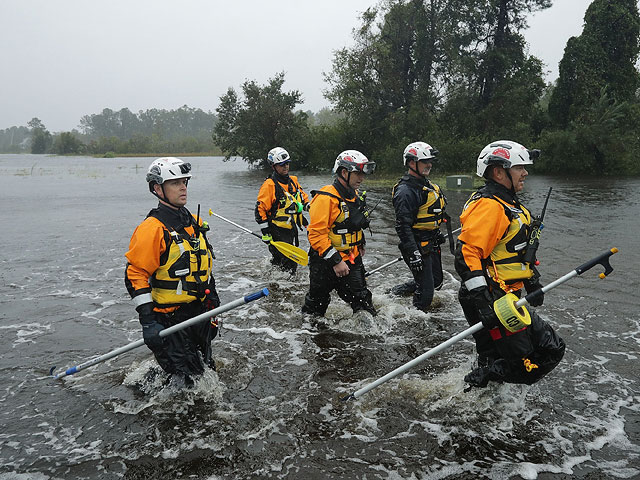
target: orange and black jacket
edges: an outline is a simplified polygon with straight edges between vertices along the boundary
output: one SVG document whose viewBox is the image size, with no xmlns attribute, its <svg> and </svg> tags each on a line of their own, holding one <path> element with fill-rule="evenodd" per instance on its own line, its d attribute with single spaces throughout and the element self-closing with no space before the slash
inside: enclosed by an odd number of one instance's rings
<svg viewBox="0 0 640 480">
<path fill-rule="evenodd" d="M 522 289 L 523 281 L 535 276 L 531 265 L 521 262 L 527 243 L 531 221 L 531 214 L 519 201 L 515 193 L 494 181 L 487 181 L 486 185 L 473 194 L 464 206 L 460 219 L 462 227 L 455 254 L 455 267 L 465 287 L 469 290 L 487 285 L 496 285 L 505 291 L 514 291 Z"/>
<path fill-rule="evenodd" d="M 359 247 L 364 246 L 365 240 L 363 230 L 369 226 L 369 222 L 365 214 L 366 205 L 359 197 L 357 191 L 349 191 L 337 180 L 331 185 L 327 185 L 320 190 L 311 192 L 314 196 L 310 206 L 310 220 L 307 229 L 310 246 L 319 256 L 334 265 L 344 261 L 352 260 L 360 254 Z"/>
<path fill-rule="evenodd" d="M 153 303 L 155 311 L 167 313 L 175 310 L 184 304 L 204 300 L 206 287 L 215 291 L 212 274 L 213 252 L 205 233 L 208 227 L 202 227 L 202 220 L 196 228 L 196 220 L 185 207 L 175 210 L 159 203 L 158 208 L 151 210 L 146 218 L 135 230 L 130 241 L 129 249 L 125 255 L 128 261 L 125 271 L 125 285 L 137 308 L 148 303 Z"/>
<path fill-rule="evenodd" d="M 306 207 L 309 202 L 309 198 L 300 185 L 296 176 L 289 175 L 285 177 L 278 175 L 274 172 L 271 176 L 267 178 L 260 188 L 257 199 L 255 210 L 255 214 L 256 222 L 261 225 L 268 223 L 281 228 L 292 229 L 295 223 L 300 229 L 306 221 L 301 213 L 288 213 L 292 202 L 296 201 L 301 203 Z"/>
</svg>

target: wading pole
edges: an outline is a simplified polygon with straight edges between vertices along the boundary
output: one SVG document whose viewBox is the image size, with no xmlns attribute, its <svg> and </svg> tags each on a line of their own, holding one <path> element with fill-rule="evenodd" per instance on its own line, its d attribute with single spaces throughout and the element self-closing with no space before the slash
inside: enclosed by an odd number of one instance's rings
<svg viewBox="0 0 640 480">
<path fill-rule="evenodd" d="M 231 224 L 244 231 L 261 239 L 261 235 L 252 231 L 251 230 L 236 223 L 212 211 L 212 209 L 209 209 L 209 213 L 210 217 L 211 215 L 216 217 L 226 222 Z"/>
<path fill-rule="evenodd" d="M 442 351 L 466 337 L 482 329 L 483 327 L 482 323 L 477 323 L 414 359 L 353 393 L 340 399 L 344 401 L 357 398 L 380 385 L 402 373 L 432 356 Z M 527 295 L 516 302 L 516 307 L 521 307 L 528 303 L 528 301 L 550 290 L 574 277 L 583 273 L 598 264 L 602 265 L 606 270 L 598 276 L 604 278 L 613 271 L 609 261 L 609 257 L 618 252 L 618 248 L 613 248 L 608 251 L 589 261 L 572 271 L 538 290 Z"/>
<path fill-rule="evenodd" d="M 270 244 L 274 246 L 278 251 L 291 260 L 303 266 L 308 265 L 308 254 L 300 248 L 285 242 L 272 240 Z M 261 235 L 252 231 L 251 230 L 236 223 L 216 213 L 209 209 L 209 214 L 229 223 L 258 238 L 262 239 Z"/>
<path fill-rule="evenodd" d="M 370 271 L 366 273 L 365 272 L 365 277 L 367 277 L 385 268 L 402 260 L 402 257 L 399 257 Z"/>
<path fill-rule="evenodd" d="M 203 313 L 197 316 L 162 330 L 159 334 L 160 337 L 164 337 L 190 326 L 208 319 L 237 307 L 268 295 L 269 293 L 268 288 L 263 288 L 262 290 L 242 297 L 209 311 Z M 98 357 L 69 368 L 65 371 L 56 375 L 53 375 L 56 365 L 51 368 L 49 374 L 55 380 L 70 375 L 74 374 L 79 371 L 110 359 L 136 348 L 144 344 L 144 340 L 141 339 L 114 350 Z"/>
<path fill-rule="evenodd" d="M 399 257 L 370 271 L 366 273 L 365 272 L 365 277 L 369 276 L 391 265 L 403 260 L 403 258 Z M 452 233 L 456 234 L 455 233 L 461 230 L 461 228 L 459 228 L 452 232 Z"/>
</svg>

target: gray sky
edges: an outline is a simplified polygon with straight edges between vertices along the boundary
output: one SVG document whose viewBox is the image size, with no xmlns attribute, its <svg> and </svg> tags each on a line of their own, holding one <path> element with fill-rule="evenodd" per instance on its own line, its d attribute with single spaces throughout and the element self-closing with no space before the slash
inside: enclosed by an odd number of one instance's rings
<svg viewBox="0 0 640 480">
<path fill-rule="evenodd" d="M 175 109 L 183 105 L 214 111 L 222 94 L 231 86 L 237 89 L 247 79 L 263 84 L 278 71 L 286 72 L 285 90 L 300 89 L 305 100 L 303 108 L 316 111 L 330 104 L 321 95 L 325 85 L 322 74 L 331 70 L 332 51 L 352 44 L 352 29 L 359 25 L 359 14 L 376 0 L 180 0 L 0 0 L 0 39 L 3 69 L 0 79 L 0 129 L 27 123 L 33 117 L 39 117 L 51 132 L 77 128 L 82 115 L 100 112 L 104 107 L 116 110 L 127 107 L 134 112 L 151 108 Z M 532 16 L 525 34 L 532 53 L 547 64 L 547 81 L 554 80 L 568 37 L 581 34 L 584 13 L 591 0 L 555 0 L 552 8 Z"/>
</svg>

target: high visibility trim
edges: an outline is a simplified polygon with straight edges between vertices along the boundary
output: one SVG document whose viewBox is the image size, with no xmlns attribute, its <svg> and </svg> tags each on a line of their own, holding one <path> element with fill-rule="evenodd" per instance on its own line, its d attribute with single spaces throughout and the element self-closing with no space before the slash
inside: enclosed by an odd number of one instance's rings
<svg viewBox="0 0 640 480">
<path fill-rule="evenodd" d="M 326 260 L 330 259 L 333 255 L 337 253 L 337 251 L 332 247 L 330 247 L 322 256 L 322 258 Z"/>
<path fill-rule="evenodd" d="M 487 285 L 486 279 L 482 276 L 475 276 L 477 277 L 473 277 L 468 280 L 464 282 L 465 287 L 470 291 L 477 288 L 486 287 Z"/>
<path fill-rule="evenodd" d="M 132 299 L 136 307 L 136 308 L 144 304 L 153 302 L 152 298 L 151 293 L 146 293 L 133 297 Z"/>
</svg>

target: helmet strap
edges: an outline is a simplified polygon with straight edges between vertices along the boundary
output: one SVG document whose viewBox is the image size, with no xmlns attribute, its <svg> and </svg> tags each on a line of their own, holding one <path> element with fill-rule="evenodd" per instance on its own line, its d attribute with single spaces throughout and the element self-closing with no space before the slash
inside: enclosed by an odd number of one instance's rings
<svg viewBox="0 0 640 480">
<path fill-rule="evenodd" d="M 157 197 L 160 201 L 178 210 L 180 209 L 180 207 L 173 204 L 166 199 L 166 194 L 164 190 L 164 185 L 162 184 L 156 184 L 158 183 L 154 184 L 159 186 L 162 191 L 162 197 L 156 193 L 155 189 L 155 185 L 152 191 L 152 194 Z"/>
<path fill-rule="evenodd" d="M 355 191 L 350 185 L 350 177 L 352 172 L 343 167 L 341 167 L 337 173 L 337 178 L 340 183 L 350 194 Z M 347 176 L 345 179 L 342 175 L 342 171 L 346 171 L 347 172 Z"/>
<path fill-rule="evenodd" d="M 505 172 L 511 183 L 511 187 L 510 190 L 515 193 L 515 185 L 512 176 L 511 177 L 510 169 L 504 168 Z"/>
<path fill-rule="evenodd" d="M 415 172 L 416 175 L 421 178 L 425 178 L 425 175 L 421 174 L 418 170 L 419 169 L 411 167 L 409 163 L 407 163 L 407 166 L 409 170 Z M 419 160 L 411 160 L 409 161 L 413 161 L 416 166 L 417 167 L 418 161 Z"/>
</svg>

